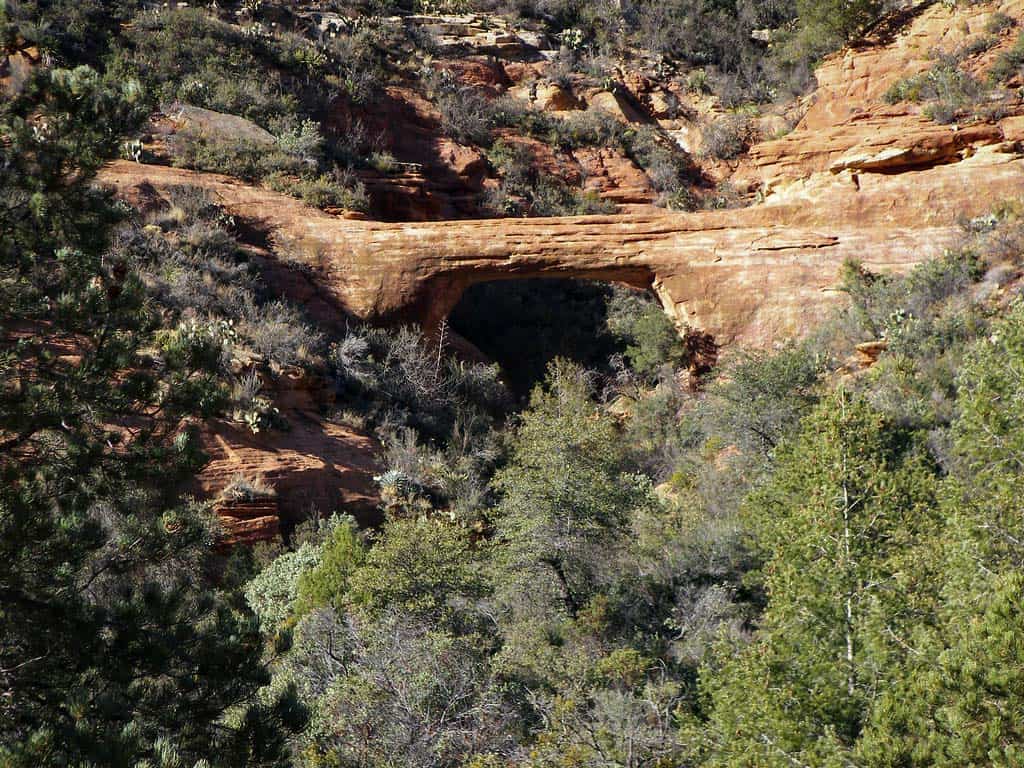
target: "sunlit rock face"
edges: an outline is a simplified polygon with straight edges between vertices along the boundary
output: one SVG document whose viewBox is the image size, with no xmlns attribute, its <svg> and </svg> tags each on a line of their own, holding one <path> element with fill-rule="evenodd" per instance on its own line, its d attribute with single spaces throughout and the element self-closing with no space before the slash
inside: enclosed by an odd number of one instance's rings
<svg viewBox="0 0 1024 768">
<path fill-rule="evenodd" d="M 653 289 L 677 323 L 711 334 L 719 343 L 763 344 L 801 332 L 819 320 L 837 298 L 833 288 L 842 261 L 855 257 L 873 269 L 905 269 L 954 245 L 961 232 L 958 220 L 987 213 L 997 203 L 1024 193 L 1024 160 L 1015 141 L 990 142 L 987 138 L 955 161 L 897 172 L 848 167 L 789 180 L 762 203 L 745 209 L 691 213 L 647 213 L 567 218 L 466 220 L 443 222 L 386 223 L 343 218 L 312 209 L 290 198 L 215 175 L 118 161 L 103 176 L 129 197 L 145 182 L 158 187 L 187 183 L 207 188 L 233 215 L 253 219 L 273 237 L 304 245 L 291 253 L 304 259 L 322 290 L 320 297 L 344 312 L 363 319 L 416 321 L 429 330 L 446 316 L 468 285 L 491 280 L 546 276 L 615 280 Z"/>
</svg>

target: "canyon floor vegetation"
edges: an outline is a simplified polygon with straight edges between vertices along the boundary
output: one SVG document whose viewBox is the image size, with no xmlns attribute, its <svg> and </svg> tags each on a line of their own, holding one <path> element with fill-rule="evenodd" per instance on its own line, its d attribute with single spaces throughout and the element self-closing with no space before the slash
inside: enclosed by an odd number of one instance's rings
<svg viewBox="0 0 1024 768">
<path fill-rule="evenodd" d="M 0 0 L 1 45 L 33 61 L 5 71 L 0 120 L 0 767 L 153 768 L 718 768 L 1014 766 L 1024 764 L 1024 210 L 1019 200 L 961 222 L 959 242 L 904 275 L 880 274 L 849 260 L 840 276 L 844 305 L 803 337 L 763 350 L 724 349 L 712 370 L 649 291 L 569 280 L 480 283 L 466 293 L 438 334 L 320 317 L 307 302 L 281 296 L 268 245 L 201 188 L 184 184 L 134 207 L 94 182 L 104 163 L 140 149 L 153 112 L 172 103 L 247 120 L 252 139 L 227 141 L 202 132 L 174 134 L 161 161 L 268 185 L 328 210 L 371 210 L 370 171 L 407 172 L 366 134 L 333 123 L 326 105 L 371 103 L 435 44 L 387 21 L 398 12 L 488 12 L 530 20 L 561 40 L 566 77 L 604 78 L 613 52 L 639 47 L 706 73 L 692 83 L 735 107 L 803 91 L 811 63 L 866 30 L 887 9 L 872 0 L 769 2 L 522 0 L 439 3 L 323 2 L 318 12 L 345 12 L 352 25 L 320 40 L 271 27 L 290 4 L 248 0 L 227 10 L 148 8 L 131 0 Z M 361 525 L 342 507 L 285 521 L 278 539 L 249 546 L 227 544 L 214 504 L 273 499 L 273 484 L 240 474 L 214 499 L 201 500 L 193 482 L 207 460 L 199 434 L 215 418 L 261 435 L 291 428 L 274 399 L 277 383 L 296 370 L 331 396 L 318 417 L 372 437 L 379 449 L 379 525 Z M 565 150 L 613 146 L 650 174 L 662 204 L 695 208 L 701 181 L 692 157 L 651 128 L 632 128 L 589 110 L 563 120 L 427 73 L 423 90 L 450 136 L 480 149 L 495 183 L 479 204 L 503 215 L 591 214 L 611 209 L 580 181 L 545 172 L 507 131 Z M 933 120 L 993 106 L 1024 62 L 1019 43 L 997 59 L 993 83 L 968 82 L 957 67 L 984 45 L 900 82 L 889 101 L 931 103 Z M 746 151 L 744 115 L 736 112 L 718 135 L 719 160 Z M 765 28 L 777 37 L 770 50 L 752 33 Z"/>
</svg>

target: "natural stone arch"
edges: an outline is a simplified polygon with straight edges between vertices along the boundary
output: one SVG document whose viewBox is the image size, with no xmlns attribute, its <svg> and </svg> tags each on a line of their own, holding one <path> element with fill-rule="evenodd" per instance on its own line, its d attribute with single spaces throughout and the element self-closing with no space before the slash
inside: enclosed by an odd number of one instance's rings
<svg viewBox="0 0 1024 768">
<path fill-rule="evenodd" d="M 424 286 L 423 293 L 408 309 L 408 320 L 417 324 L 429 335 L 433 336 L 442 321 L 447 318 L 470 287 L 484 283 L 540 278 L 559 279 L 584 279 L 590 281 L 620 283 L 658 295 L 656 288 L 657 276 L 649 268 L 629 266 L 582 270 L 562 266 L 545 268 L 527 267 L 489 271 L 480 269 L 469 273 L 461 271 L 442 275 Z M 665 303 L 659 295 L 662 305 L 670 316 L 673 308 Z"/>
<path fill-rule="evenodd" d="M 988 213 L 995 203 L 1017 197 L 1024 191 L 1024 158 L 1000 145 L 982 147 L 961 161 L 900 174 L 858 172 L 848 169 L 813 176 L 771 196 L 768 203 L 737 210 L 690 213 L 651 213 L 582 217 L 387 223 L 340 217 L 306 207 L 297 200 L 221 176 L 119 161 L 107 168 L 101 177 L 131 199 L 147 183 L 158 189 L 188 183 L 205 188 L 231 213 L 257 223 L 274 238 L 303 245 L 298 255 L 312 271 L 311 283 L 339 310 L 366 321 L 415 321 L 430 329 L 451 309 L 463 289 L 475 282 L 544 275 L 635 282 L 652 287 L 678 326 L 700 329 L 721 344 L 738 342 L 762 346 L 780 338 L 799 335 L 820 321 L 836 299 L 835 282 L 844 260 L 856 259 L 872 270 L 903 271 L 955 244 L 961 235 L 958 220 Z"/>
</svg>

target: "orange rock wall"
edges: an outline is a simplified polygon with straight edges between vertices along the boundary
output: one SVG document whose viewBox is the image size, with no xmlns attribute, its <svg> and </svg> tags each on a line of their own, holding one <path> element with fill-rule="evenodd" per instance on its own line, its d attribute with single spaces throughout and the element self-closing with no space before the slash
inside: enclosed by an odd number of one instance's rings
<svg viewBox="0 0 1024 768">
<path fill-rule="evenodd" d="M 654 289 L 677 322 L 711 334 L 720 343 L 764 344 L 801 332 L 820 319 L 836 297 L 832 287 L 843 260 L 856 257 L 873 269 L 905 269 L 952 246 L 959 236 L 958 218 L 982 215 L 1001 201 L 1024 194 L 1024 160 L 1012 142 L 986 143 L 961 161 L 896 174 L 847 171 L 811 175 L 791 182 L 761 205 L 737 210 L 691 213 L 658 213 L 564 218 L 388 223 L 345 219 L 308 208 L 296 200 L 219 176 L 119 161 L 106 170 L 103 178 L 129 196 L 137 185 L 195 184 L 207 188 L 232 214 L 259 218 L 260 225 L 281 236 L 311 245 L 310 266 L 340 309 L 366 320 L 408 320 L 432 328 L 450 311 L 465 288 L 481 281 L 543 276 L 617 280 Z"/>
</svg>

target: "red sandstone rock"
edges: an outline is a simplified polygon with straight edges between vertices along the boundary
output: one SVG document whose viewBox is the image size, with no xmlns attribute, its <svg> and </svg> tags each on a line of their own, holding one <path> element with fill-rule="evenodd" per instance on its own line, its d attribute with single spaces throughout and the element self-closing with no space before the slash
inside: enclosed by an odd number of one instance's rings
<svg viewBox="0 0 1024 768">
<path fill-rule="evenodd" d="M 372 437 L 334 423 L 324 421 L 314 414 L 303 411 L 284 412 L 289 428 L 253 434 L 245 425 L 217 420 L 205 425 L 202 435 L 202 447 L 211 459 L 198 477 L 198 490 L 203 497 L 214 497 L 238 475 L 248 478 L 259 478 L 276 492 L 276 497 L 257 508 L 237 502 L 217 505 L 223 519 L 246 520 L 245 526 L 238 522 L 229 523 L 231 536 L 259 537 L 258 529 L 271 536 L 272 518 L 294 524 L 310 514 L 350 513 L 364 524 L 378 522 L 379 499 L 373 477 L 381 471 L 376 461 L 381 446 Z"/>
<path fill-rule="evenodd" d="M 818 171 L 850 169 L 894 172 L 938 163 L 953 162 L 979 146 L 1019 140 L 1020 127 L 1013 116 L 996 124 L 960 127 L 937 124 L 923 116 L 920 104 L 885 104 L 884 95 L 897 81 L 935 66 L 934 51 L 952 52 L 985 30 L 985 23 L 998 11 L 1019 19 L 1024 15 L 1024 0 L 1004 0 L 998 4 L 949 7 L 940 3 L 918 5 L 903 14 L 911 19 L 902 26 L 884 23 L 865 44 L 833 54 L 815 71 L 818 87 L 808 100 L 807 111 L 794 130 L 781 139 L 755 145 L 736 173 L 738 181 L 764 184 L 769 189 L 790 180 L 803 178 Z M 995 57 L 1013 44 L 1016 34 L 1010 34 L 983 56 L 967 59 L 961 66 L 981 78 Z"/>
<path fill-rule="evenodd" d="M 219 518 L 221 526 L 221 544 L 228 546 L 240 544 L 248 544 L 275 539 L 280 532 L 280 512 L 275 498 L 251 501 L 229 501 L 216 504 L 214 510 Z"/>
<path fill-rule="evenodd" d="M 582 105 L 575 95 L 565 88 L 555 83 L 545 83 L 538 86 L 534 106 L 538 109 L 547 112 L 572 111 L 581 109 Z"/>
<path fill-rule="evenodd" d="M 598 91 L 587 96 L 588 107 L 606 112 L 622 122 L 627 123 L 649 122 L 647 119 L 625 95 L 619 92 L 605 91 Z"/>
<path fill-rule="evenodd" d="M 38 47 L 20 38 L 9 47 L 4 55 L 0 56 L 0 93 L 17 93 L 28 77 L 32 69 L 37 66 L 41 60 L 41 55 Z"/>
<path fill-rule="evenodd" d="M 798 333 L 820 316 L 834 295 L 830 287 L 839 263 L 852 256 L 876 267 L 904 268 L 939 252 L 957 239 L 956 218 L 979 214 L 1024 191 L 1020 150 L 1021 117 L 1013 114 L 996 123 L 956 127 L 938 125 L 921 116 L 916 106 L 883 104 L 880 97 L 896 78 L 931 64 L 927 54 L 935 47 L 951 48 L 982 27 L 995 8 L 965 10 L 964 23 L 951 24 L 948 9 L 937 5 L 913 10 L 919 16 L 886 42 L 843 52 L 829 59 L 819 72 L 821 84 L 803 121 L 785 138 L 755 145 L 732 179 L 741 185 L 745 178 L 769 192 L 763 204 L 744 210 L 690 214 L 645 213 L 626 216 L 524 221 L 503 220 L 400 224 L 340 220 L 264 190 L 241 186 L 217 176 L 197 174 L 188 178 L 213 190 L 231 211 L 257 213 L 267 226 L 283 235 L 318 244 L 317 279 L 338 305 L 360 317 L 415 319 L 432 328 L 447 312 L 467 285 L 480 281 L 544 274 L 615 279 L 654 288 L 676 321 L 712 333 L 718 341 L 766 342 L 777 336 Z M 390 119 L 412 116 L 413 129 L 404 141 L 408 152 L 430 154 L 456 178 L 470 177 L 475 164 L 431 135 L 431 107 L 413 94 L 389 88 L 389 95 L 404 99 Z M 624 203 L 650 200 L 640 173 L 610 153 L 597 150 L 576 155 L 594 187 Z M 128 192 L 149 176 L 159 186 L 181 181 L 185 172 L 117 163 L 105 175 Z M 1024 0 L 1008 0 L 1000 8 L 1019 18 Z M 605 91 L 592 99 L 620 102 L 616 95 Z"/>
<path fill-rule="evenodd" d="M 598 193 L 602 198 L 610 200 L 620 205 L 652 205 L 656 194 L 647 175 L 631 160 L 610 149 L 585 147 L 575 150 L 574 156 L 583 170 L 585 181 L 584 188 Z"/>
<path fill-rule="evenodd" d="M 512 83 L 505 70 L 495 59 L 443 59 L 433 63 L 433 68 L 438 71 L 447 70 L 453 74 L 460 84 L 472 86 L 482 89 L 492 96 L 498 95 L 506 90 Z"/>
<path fill-rule="evenodd" d="M 856 345 L 855 350 L 857 361 L 860 367 L 864 368 L 868 368 L 874 365 L 883 352 L 887 351 L 888 343 L 884 340 L 878 340 L 860 343 Z"/>
<path fill-rule="evenodd" d="M 818 86 L 799 128 L 811 132 L 846 123 L 860 115 L 873 111 L 883 101 L 882 96 L 898 80 L 934 66 L 933 51 L 952 52 L 972 38 L 985 32 L 985 25 L 994 13 L 1001 12 L 1018 19 L 1024 16 L 1024 2 L 1020 0 L 1003 0 L 993 4 L 959 5 L 952 8 L 943 3 L 921 3 L 903 13 L 910 23 L 884 25 L 863 45 L 843 50 L 829 57 L 815 71 Z M 983 70 L 1000 51 L 1013 44 L 1014 34 L 1003 39 L 999 48 L 968 64 L 970 69 Z"/>
<path fill-rule="evenodd" d="M 966 154 L 984 146 L 1001 144 L 1007 139 L 1002 124 L 979 124 L 963 127 L 940 125 L 920 115 L 908 113 L 906 108 L 896 106 L 878 110 L 848 123 L 816 131 L 797 129 L 783 138 L 754 145 L 736 173 L 736 178 L 747 179 L 752 177 L 769 189 L 795 179 L 801 179 L 821 171 L 862 170 L 893 172 L 958 161 Z M 1004 118 L 1015 137 L 1020 128 L 1016 117 Z"/>
<path fill-rule="evenodd" d="M 257 215 L 265 225 L 300 240 L 320 243 L 318 261 L 310 267 L 337 304 L 360 318 L 416 320 L 431 329 L 451 310 L 464 289 L 476 282 L 543 275 L 617 280 L 656 290 L 668 312 L 681 324 L 707 331 L 720 343 L 763 344 L 804 331 L 822 319 L 837 296 L 832 287 L 842 261 L 855 257 L 874 269 L 905 269 L 952 246 L 960 236 L 957 217 L 986 214 L 995 204 L 1024 193 L 1024 159 L 1002 146 L 983 146 L 962 161 L 905 173 L 823 173 L 789 183 L 764 204 L 745 209 L 688 214 L 662 213 L 544 219 L 513 219 L 392 224 L 341 219 L 306 207 L 293 199 L 218 176 L 118 161 L 105 170 L 102 177 L 126 193 L 147 180 L 158 187 L 189 182 L 208 188 L 228 210 L 240 216 Z"/>
</svg>

